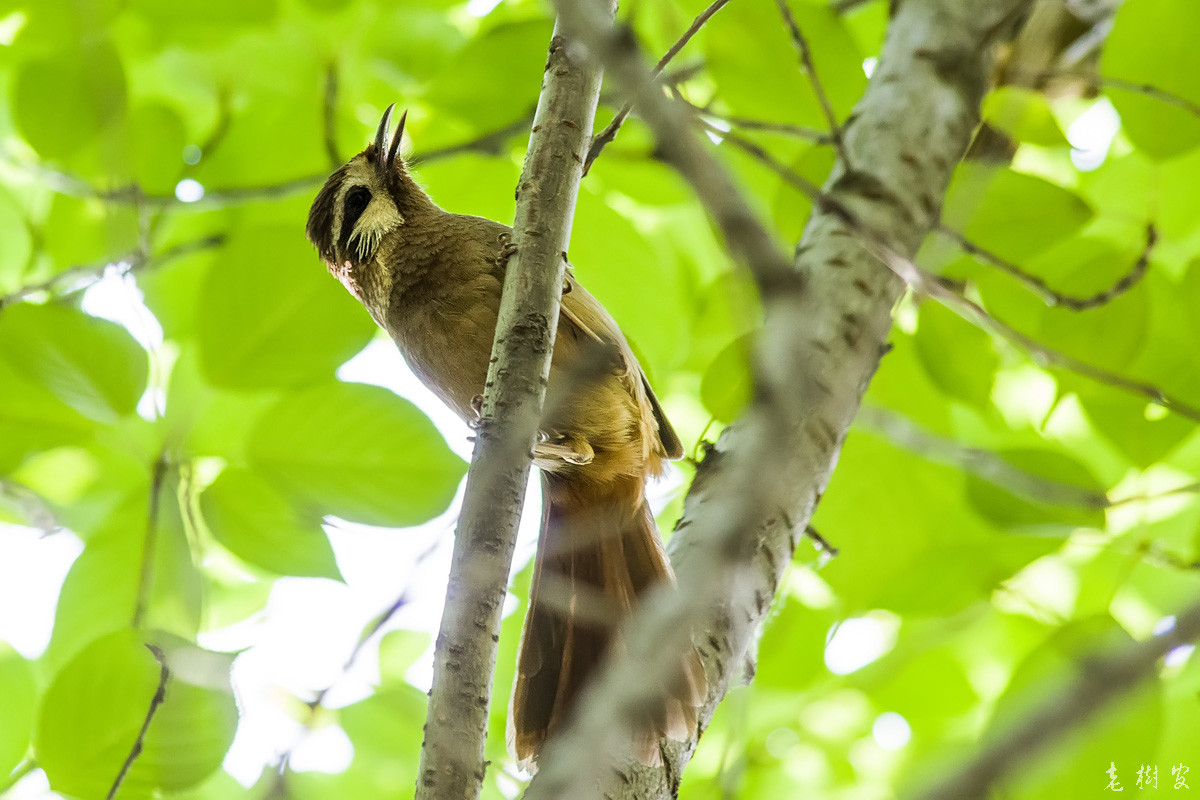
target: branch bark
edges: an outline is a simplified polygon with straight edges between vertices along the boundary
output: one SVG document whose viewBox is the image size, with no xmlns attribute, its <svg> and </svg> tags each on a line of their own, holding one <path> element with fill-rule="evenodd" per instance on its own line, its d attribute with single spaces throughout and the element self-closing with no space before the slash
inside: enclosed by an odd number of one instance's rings
<svg viewBox="0 0 1200 800">
<path fill-rule="evenodd" d="M 646 676 L 663 675 L 692 630 L 703 630 L 699 645 L 709 677 L 710 695 L 700 715 L 703 729 L 742 663 L 755 630 L 761 625 L 792 552 L 833 469 L 844 436 L 884 350 L 893 305 L 905 287 L 856 233 L 864 223 L 898 253 L 910 258 L 935 223 L 946 186 L 978 120 L 979 103 L 986 88 L 986 58 L 994 29 L 1028 0 L 909 0 L 898 5 L 877 70 L 843 133 L 852 168 L 840 160 L 824 190 L 830 201 L 817 204 L 792 265 L 780 272 L 760 249 L 746 249 L 748 212 L 730 219 L 725 212 L 743 203 L 739 194 L 715 195 L 722 170 L 679 121 L 684 115 L 651 82 L 649 70 L 628 33 L 606 25 L 591 2 L 556 0 L 559 10 L 630 98 L 654 133 L 659 152 L 688 178 L 734 248 L 752 267 L 763 293 L 765 321 L 757 352 L 755 397 L 743 418 L 725 431 L 700 466 L 671 547 L 680 587 L 676 595 L 646 605 L 632 622 L 628 655 L 609 665 L 585 697 L 572 725 L 550 744 L 544 766 L 526 794 L 529 799 L 586 796 L 620 776 L 609 797 L 673 797 L 699 735 L 668 750 L 665 767 L 613 766 L 619 740 L 656 684 Z"/>
<path fill-rule="evenodd" d="M 518 250 L 508 263 L 481 415 L 456 537 L 445 607 L 434 657 L 434 671 L 416 793 L 417 800 L 473 800 L 479 795 L 485 770 L 484 747 L 501 613 L 551 359 L 572 216 L 599 95 L 600 67 L 584 62 L 556 24 L 518 195 L 512 242 Z M 610 0 L 604 0 L 611 18 L 614 9 Z"/>
</svg>

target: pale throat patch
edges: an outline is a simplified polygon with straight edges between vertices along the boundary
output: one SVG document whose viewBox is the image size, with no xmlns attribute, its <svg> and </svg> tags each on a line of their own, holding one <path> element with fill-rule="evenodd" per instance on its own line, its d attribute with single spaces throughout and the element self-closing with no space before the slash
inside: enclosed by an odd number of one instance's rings
<svg viewBox="0 0 1200 800">
<path fill-rule="evenodd" d="M 383 237 L 403 224 L 405 220 L 388 197 L 374 196 L 357 221 L 348 241 L 353 248 L 360 263 L 370 260 Z"/>
</svg>

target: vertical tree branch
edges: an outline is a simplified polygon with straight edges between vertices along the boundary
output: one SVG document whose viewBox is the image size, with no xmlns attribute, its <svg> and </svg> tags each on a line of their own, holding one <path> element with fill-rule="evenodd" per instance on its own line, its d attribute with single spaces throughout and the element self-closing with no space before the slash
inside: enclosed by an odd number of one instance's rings
<svg viewBox="0 0 1200 800">
<path fill-rule="evenodd" d="M 757 352 L 755 396 L 744 417 L 724 432 L 698 469 L 672 549 L 681 588 L 675 597 L 645 605 L 631 622 L 628 654 L 608 665 L 582 702 L 573 724 L 552 742 L 527 798 L 587 797 L 619 771 L 621 778 L 611 797 L 671 797 L 699 738 L 668 749 L 667 767 L 655 769 L 616 764 L 611 729 L 628 729 L 640 703 L 675 655 L 668 650 L 687 638 L 677 632 L 696 625 L 711 688 L 699 725 L 706 725 L 769 608 L 784 569 L 836 462 L 843 438 L 885 348 L 892 307 L 905 287 L 857 234 L 864 224 L 897 252 L 910 257 L 936 222 L 944 190 L 977 122 L 986 80 L 986 57 L 995 27 L 1028 0 L 912 0 L 898 5 L 877 70 L 842 135 L 854 169 L 840 159 L 824 190 L 831 200 L 817 205 L 791 267 L 780 272 L 759 248 L 749 249 L 745 216 L 722 217 L 740 198 L 715 196 L 717 167 L 709 153 L 682 143 L 694 139 L 679 127 L 669 101 L 650 81 L 649 70 L 628 33 L 604 25 L 592 5 L 581 0 L 557 0 L 560 13 L 580 26 L 580 36 L 635 105 L 655 135 L 658 151 L 690 181 L 734 248 L 753 267 L 763 293 L 765 321 Z"/>
<path fill-rule="evenodd" d="M 517 251 L 508 264 L 482 410 L 456 537 L 444 615 L 435 650 L 434 671 L 416 794 L 418 800 L 473 800 L 480 792 L 485 769 L 484 745 L 501 613 L 555 337 L 571 221 L 598 100 L 601 74 L 598 65 L 584 63 L 558 23 L 555 28 L 523 173 L 520 180 L 513 239 Z M 601 0 L 610 18 L 614 11 L 613 0 Z"/>
</svg>

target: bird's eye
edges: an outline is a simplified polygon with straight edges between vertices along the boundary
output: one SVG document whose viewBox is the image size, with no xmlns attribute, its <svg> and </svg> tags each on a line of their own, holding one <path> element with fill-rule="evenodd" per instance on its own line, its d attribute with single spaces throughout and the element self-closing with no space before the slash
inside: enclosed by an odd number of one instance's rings
<svg viewBox="0 0 1200 800">
<path fill-rule="evenodd" d="M 349 190 L 344 199 L 344 209 L 343 228 L 348 231 L 353 227 L 371 200 L 371 191 L 363 186 L 356 186 Z"/>
</svg>

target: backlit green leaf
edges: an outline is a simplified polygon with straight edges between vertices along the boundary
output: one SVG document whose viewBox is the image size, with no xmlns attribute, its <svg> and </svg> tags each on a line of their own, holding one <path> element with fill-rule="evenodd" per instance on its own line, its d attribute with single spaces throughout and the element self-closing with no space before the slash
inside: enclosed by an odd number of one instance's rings
<svg viewBox="0 0 1200 800">
<path fill-rule="evenodd" d="M 419 410 L 387 389 L 363 384 L 331 383 L 292 393 L 267 410 L 251 434 L 248 450 L 252 468 L 283 491 L 295 504 L 319 514 L 330 514 L 367 524 L 403 526 L 421 523 L 446 509 L 466 465 L 446 447 L 443 439 Z"/>
</svg>

